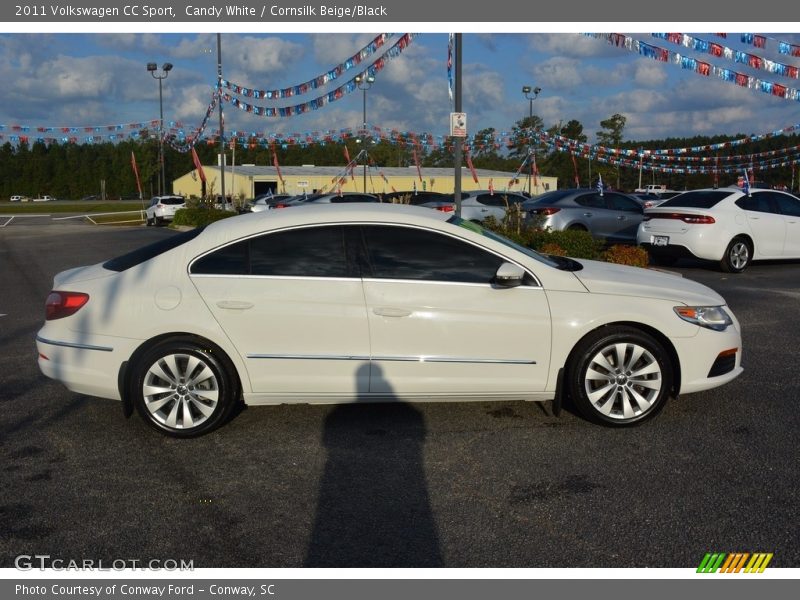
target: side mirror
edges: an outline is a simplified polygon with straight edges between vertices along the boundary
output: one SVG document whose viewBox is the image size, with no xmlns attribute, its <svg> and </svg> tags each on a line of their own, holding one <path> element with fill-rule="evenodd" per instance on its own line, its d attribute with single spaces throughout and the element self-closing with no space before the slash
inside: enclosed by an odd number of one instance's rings
<svg viewBox="0 0 800 600">
<path fill-rule="evenodd" d="M 494 283 L 498 286 L 506 288 L 516 287 L 522 284 L 525 273 L 523 268 L 515 264 L 508 262 L 503 262 L 498 269 L 494 278 Z"/>
</svg>

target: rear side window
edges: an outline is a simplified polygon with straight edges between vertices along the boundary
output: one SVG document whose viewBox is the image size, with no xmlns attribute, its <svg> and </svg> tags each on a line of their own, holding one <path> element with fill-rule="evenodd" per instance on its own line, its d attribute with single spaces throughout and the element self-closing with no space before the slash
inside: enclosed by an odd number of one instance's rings
<svg viewBox="0 0 800 600">
<path fill-rule="evenodd" d="M 162 254 L 179 246 L 197 237 L 205 227 L 200 227 L 192 230 L 177 234 L 135 250 L 131 252 L 109 260 L 102 264 L 105 269 L 119 272 L 124 271 Z"/>
<path fill-rule="evenodd" d="M 659 205 L 659 208 L 677 207 L 705 209 L 710 209 L 724 199 L 730 196 L 733 192 L 729 190 L 728 191 L 720 190 L 703 190 L 701 191 L 692 191 L 686 192 L 666 201 Z"/>
<path fill-rule="evenodd" d="M 575 199 L 575 202 L 581 206 L 596 209 L 606 209 L 607 206 L 605 198 L 596 193 L 592 194 L 585 194 L 580 196 Z"/>
<path fill-rule="evenodd" d="M 477 202 L 488 206 L 505 207 L 520 203 L 528 199 L 527 198 L 513 194 L 496 193 L 494 194 L 482 194 L 476 197 Z"/>
<path fill-rule="evenodd" d="M 191 267 L 191 274 L 216 275 L 250 275 L 296 277 L 358 277 L 359 273 L 354 251 L 355 243 L 349 243 L 347 239 L 356 239 L 357 229 L 338 226 L 325 226 L 298 229 L 266 234 L 222 247 L 196 260 Z"/>
<path fill-rule="evenodd" d="M 735 204 L 744 210 L 754 212 L 769 213 L 773 212 L 769 197 L 771 195 L 768 191 L 763 193 L 755 193 L 750 196 L 744 196 L 738 199 Z"/>
</svg>

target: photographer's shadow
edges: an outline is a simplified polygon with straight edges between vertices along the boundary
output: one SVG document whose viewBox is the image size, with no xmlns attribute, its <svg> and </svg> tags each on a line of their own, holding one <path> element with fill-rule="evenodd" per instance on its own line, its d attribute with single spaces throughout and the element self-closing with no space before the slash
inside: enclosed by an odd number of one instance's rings
<svg viewBox="0 0 800 600">
<path fill-rule="evenodd" d="M 436 528 L 430 505 L 422 459 L 425 430 L 422 415 L 410 405 L 400 402 L 368 404 L 369 398 L 359 396 L 357 403 L 335 407 L 325 420 L 324 444 L 327 449 L 327 460 L 320 483 L 317 513 L 305 562 L 307 567 L 428 567 L 443 566 Z M 369 362 L 358 368 L 358 379 L 369 375 Z M 375 379 L 382 380 L 380 367 L 372 365 L 373 390 Z"/>
</svg>

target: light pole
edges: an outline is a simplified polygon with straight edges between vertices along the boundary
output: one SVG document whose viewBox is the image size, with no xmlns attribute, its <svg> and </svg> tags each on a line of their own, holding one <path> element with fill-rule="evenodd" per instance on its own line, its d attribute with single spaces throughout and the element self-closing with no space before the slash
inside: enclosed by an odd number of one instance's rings
<svg viewBox="0 0 800 600">
<path fill-rule="evenodd" d="M 160 121 L 159 132 L 159 160 L 160 166 L 159 189 L 159 195 L 164 195 L 166 191 L 164 151 L 163 141 L 163 127 L 164 123 L 163 110 L 163 101 L 162 80 L 167 78 L 169 73 L 173 67 L 172 63 L 166 62 L 162 65 L 162 75 L 156 75 L 157 67 L 156 63 L 151 62 L 147 64 L 147 70 L 153 78 L 158 79 L 159 89 Z"/>
<path fill-rule="evenodd" d="M 368 138 L 366 108 L 366 98 L 367 92 L 372 86 L 375 80 L 375 76 L 366 72 L 356 76 L 355 79 L 357 87 L 363 91 L 363 128 L 364 132 L 362 137 L 364 144 L 363 149 L 364 155 L 363 178 L 363 190 L 365 194 L 367 190 L 367 169 L 368 155 L 367 146 Z"/>
<path fill-rule="evenodd" d="M 531 133 L 529 149 L 533 146 L 533 123 L 532 119 L 533 115 L 533 102 L 542 90 L 540 87 L 523 86 L 522 89 L 525 98 L 529 99 L 529 126 L 531 130 Z M 528 178 L 528 194 L 531 195 L 531 176 L 530 172 L 531 170 L 529 167 Z M 535 147 L 533 151 L 535 155 Z"/>
</svg>

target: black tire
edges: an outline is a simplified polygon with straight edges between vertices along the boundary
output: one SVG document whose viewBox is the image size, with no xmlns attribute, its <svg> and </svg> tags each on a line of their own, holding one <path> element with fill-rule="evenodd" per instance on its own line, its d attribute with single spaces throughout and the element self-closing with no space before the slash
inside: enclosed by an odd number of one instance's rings
<svg viewBox="0 0 800 600">
<path fill-rule="evenodd" d="M 672 391 L 673 379 L 673 367 L 667 350 L 653 337 L 637 329 L 623 326 L 615 326 L 601 329 L 585 337 L 573 351 L 567 373 L 567 388 L 578 410 L 589 420 L 609 426 L 622 427 L 639 424 L 657 415 L 663 408 Z"/>
<path fill-rule="evenodd" d="M 233 367 L 224 354 L 192 340 L 178 339 L 163 342 L 145 351 L 133 367 L 129 391 L 138 412 L 147 424 L 163 434 L 179 438 L 189 438 L 206 434 L 226 422 L 235 406 L 239 397 L 238 381 L 234 374 Z"/>
<path fill-rule="evenodd" d="M 582 225 L 578 224 L 572 224 L 574 225 L 570 225 L 567 229 L 569 231 L 588 231 L 588 229 Z"/>
<path fill-rule="evenodd" d="M 146 215 L 146 226 L 151 227 L 153 223 L 151 221 L 150 217 Z"/>
<path fill-rule="evenodd" d="M 729 273 L 741 273 L 748 267 L 752 260 L 753 250 L 752 244 L 744 237 L 740 236 L 733 239 L 728 245 L 720 262 L 720 266 L 723 271 Z"/>
</svg>

